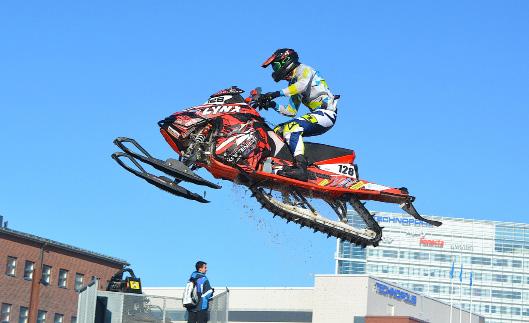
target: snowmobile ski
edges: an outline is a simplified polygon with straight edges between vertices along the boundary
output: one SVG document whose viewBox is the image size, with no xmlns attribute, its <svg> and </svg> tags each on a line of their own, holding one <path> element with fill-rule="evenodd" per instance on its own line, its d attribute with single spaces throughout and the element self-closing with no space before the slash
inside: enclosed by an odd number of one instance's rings
<svg viewBox="0 0 529 323">
<path fill-rule="evenodd" d="M 174 159 L 167 159 L 165 162 L 159 159 L 153 157 L 134 139 L 123 137 L 119 137 L 114 140 L 114 144 L 120 148 L 124 153 L 140 161 L 150 165 L 156 169 L 165 173 L 173 177 L 178 180 L 206 186 L 215 189 L 219 189 L 222 187 L 203 178 L 196 174 L 187 166 L 181 161 Z M 142 154 L 140 154 L 129 149 L 124 145 L 125 141 L 134 145 Z"/>
<path fill-rule="evenodd" d="M 125 153 L 121 152 L 116 152 L 111 156 L 118 164 L 131 173 L 145 180 L 149 183 L 165 191 L 177 196 L 183 197 L 187 199 L 195 200 L 202 203 L 208 203 L 209 201 L 205 199 L 200 195 L 189 191 L 181 186 L 177 185 L 177 183 L 169 178 L 164 176 L 158 176 L 150 173 L 145 170 L 138 161 L 131 156 Z M 138 168 L 135 169 L 126 164 L 121 158 L 124 157 L 128 159 Z"/>
<path fill-rule="evenodd" d="M 192 192 L 177 184 L 181 181 L 195 183 L 193 184 L 204 185 L 213 188 L 220 188 L 220 186 L 204 179 L 196 174 L 182 162 L 174 159 L 169 159 L 164 162 L 151 156 L 138 142 L 133 139 L 122 137 L 114 139 L 114 143 L 124 152 L 115 152 L 111 157 L 123 168 L 133 174 L 145 180 L 155 186 L 174 195 L 204 203 L 210 202 L 200 195 Z M 165 176 L 158 176 L 150 173 L 145 170 L 140 163 L 140 161 L 151 166 L 156 169 L 175 178 L 171 179 Z M 138 153 L 127 148 L 124 144 L 126 142 L 133 144 L 142 154 Z M 128 159 L 136 168 L 131 167 L 122 160 L 124 158 Z"/>
</svg>

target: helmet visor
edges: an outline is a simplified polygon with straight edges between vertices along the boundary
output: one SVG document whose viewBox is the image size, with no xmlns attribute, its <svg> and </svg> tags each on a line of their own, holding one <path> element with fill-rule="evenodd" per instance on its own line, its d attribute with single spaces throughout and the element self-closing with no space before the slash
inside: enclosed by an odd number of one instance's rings
<svg viewBox="0 0 529 323">
<path fill-rule="evenodd" d="M 280 69 L 283 64 L 280 62 L 273 62 L 272 64 L 272 68 L 274 72 L 276 72 Z"/>
</svg>

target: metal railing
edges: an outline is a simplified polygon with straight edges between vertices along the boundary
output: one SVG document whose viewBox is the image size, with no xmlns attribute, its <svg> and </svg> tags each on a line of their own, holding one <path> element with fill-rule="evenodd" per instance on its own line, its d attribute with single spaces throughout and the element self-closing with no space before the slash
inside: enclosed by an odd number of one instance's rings
<svg viewBox="0 0 529 323">
<path fill-rule="evenodd" d="M 98 284 L 96 280 L 80 291 L 78 306 L 78 323 L 173 323 L 187 322 L 187 312 L 182 303 L 182 299 L 170 297 L 102 291 L 98 290 Z M 214 323 L 228 323 L 229 291 L 226 290 L 217 294 L 209 303 L 209 322 Z"/>
</svg>

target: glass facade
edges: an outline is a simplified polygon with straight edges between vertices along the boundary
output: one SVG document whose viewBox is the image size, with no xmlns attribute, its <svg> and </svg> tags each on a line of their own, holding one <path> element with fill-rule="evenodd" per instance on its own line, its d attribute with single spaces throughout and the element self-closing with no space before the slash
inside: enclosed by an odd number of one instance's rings
<svg viewBox="0 0 529 323">
<path fill-rule="evenodd" d="M 405 215 L 396 213 L 375 212 L 375 218 L 384 229 L 383 239 L 379 247 L 368 247 L 363 249 L 346 242 L 338 242 L 336 257 L 336 269 L 338 274 L 367 274 L 396 283 L 401 286 L 446 302 L 484 316 L 487 323 L 512 322 L 529 322 L 529 224 L 512 223 L 437 217 L 431 217 L 443 222 L 442 227 L 434 227 Z M 349 213 L 348 222 L 359 225 L 363 223 L 355 213 Z"/>
</svg>

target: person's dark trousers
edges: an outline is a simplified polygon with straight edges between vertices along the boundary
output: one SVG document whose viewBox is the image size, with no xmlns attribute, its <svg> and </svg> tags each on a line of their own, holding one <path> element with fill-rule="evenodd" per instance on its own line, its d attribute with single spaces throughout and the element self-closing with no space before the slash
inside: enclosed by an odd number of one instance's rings
<svg viewBox="0 0 529 323">
<path fill-rule="evenodd" d="M 209 318 L 208 311 L 197 311 L 199 312 L 188 311 L 188 323 L 207 323 L 207 322 Z"/>
</svg>

